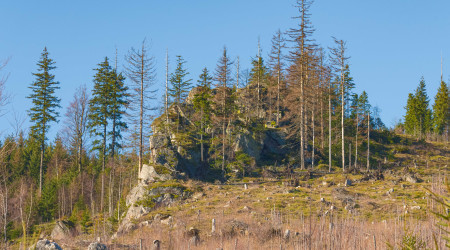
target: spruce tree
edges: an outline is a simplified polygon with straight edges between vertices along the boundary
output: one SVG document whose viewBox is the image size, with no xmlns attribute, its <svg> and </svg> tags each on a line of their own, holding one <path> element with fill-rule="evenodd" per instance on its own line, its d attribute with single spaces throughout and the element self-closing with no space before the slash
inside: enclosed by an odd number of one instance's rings
<svg viewBox="0 0 450 250">
<path fill-rule="evenodd" d="M 122 148 L 122 144 L 119 142 L 122 138 L 121 132 L 125 129 L 127 129 L 127 123 L 123 119 L 123 114 L 125 114 L 125 110 L 129 103 L 128 99 L 129 95 L 127 92 L 129 88 L 124 84 L 125 78 L 122 74 L 117 72 L 115 68 L 111 72 L 110 86 L 109 103 L 110 101 L 109 119 L 111 120 L 112 130 L 107 134 L 111 136 L 110 152 L 113 159 L 115 154 L 118 149 Z"/>
<path fill-rule="evenodd" d="M 211 110 L 212 112 L 211 105 L 212 104 L 211 97 L 212 99 L 211 92 L 211 88 L 212 78 L 209 74 L 207 68 L 204 68 L 201 75 L 199 76 L 198 85 L 198 91 L 195 95 L 193 101 L 194 109 L 199 115 L 198 121 L 196 123 L 198 130 L 199 140 L 200 146 L 201 162 L 203 163 L 205 158 L 204 153 L 204 143 L 207 142 L 204 138 L 208 135 L 205 130 L 211 123 Z"/>
<path fill-rule="evenodd" d="M 438 135 L 443 135 L 446 131 L 448 134 L 448 128 L 450 117 L 450 111 L 449 90 L 447 84 L 442 80 L 440 86 L 436 95 L 433 107 L 433 128 L 434 132 Z"/>
<path fill-rule="evenodd" d="M 170 78 L 170 82 L 171 86 L 169 88 L 169 95 L 172 99 L 172 103 L 175 105 L 177 116 L 177 133 L 180 128 L 181 123 L 180 118 L 180 113 L 181 105 L 187 97 L 188 94 L 191 88 L 191 79 L 186 79 L 189 74 L 185 66 L 186 61 L 179 54 L 177 57 L 177 65 L 174 73 L 171 74 Z"/>
<path fill-rule="evenodd" d="M 93 150 L 98 150 L 102 163 L 102 176 L 101 199 L 101 210 L 103 210 L 104 186 L 104 172 L 106 163 L 107 147 L 107 137 L 108 119 L 111 113 L 111 92 L 113 83 L 115 80 L 112 73 L 113 72 L 107 57 L 102 63 L 98 64 L 98 68 L 94 69 L 97 72 L 94 76 L 94 86 L 91 99 L 89 103 L 90 112 L 89 115 L 89 122 L 88 126 L 90 129 L 91 134 L 95 136 L 93 143 Z"/>
<path fill-rule="evenodd" d="M 413 101 L 411 102 L 412 106 L 411 107 L 407 106 L 407 114 L 414 116 L 413 120 L 409 116 L 407 121 L 405 116 L 405 122 L 413 122 L 411 124 L 405 124 L 405 127 L 414 128 L 416 137 L 418 133 L 420 139 L 422 139 L 425 134 L 431 131 L 432 123 L 431 115 L 431 111 L 428 106 L 429 100 L 426 91 L 426 86 L 424 78 L 422 77 L 418 87 L 417 88 L 413 97 Z M 413 108 L 409 111 L 408 108 Z"/>
<path fill-rule="evenodd" d="M 232 108 L 232 95 L 231 97 L 232 92 L 228 85 L 232 82 L 231 75 L 231 70 L 230 66 L 233 65 L 228 56 L 227 48 L 224 46 L 223 53 L 218 62 L 215 74 L 216 87 L 217 91 L 215 95 L 215 112 L 217 119 L 216 119 L 219 126 L 222 125 L 222 160 L 221 165 L 223 175 L 225 172 L 225 167 L 226 155 L 225 151 L 227 146 L 226 141 L 226 125 L 228 121 Z"/>
<path fill-rule="evenodd" d="M 408 134 L 416 136 L 416 125 L 417 124 L 416 119 L 416 103 L 415 105 L 416 101 L 414 94 L 410 93 L 409 93 L 406 106 L 405 109 L 406 109 L 406 113 L 404 118 L 405 132 Z"/>
<path fill-rule="evenodd" d="M 29 88 L 33 91 L 27 98 L 32 99 L 33 107 L 28 112 L 30 119 L 33 124 L 31 128 L 31 133 L 39 144 L 40 150 L 39 179 L 39 196 L 42 192 L 43 164 L 45 152 L 45 145 L 47 138 L 47 134 L 50 128 L 49 124 L 52 122 L 58 122 L 59 113 L 57 110 L 60 106 L 60 99 L 55 96 L 55 90 L 59 89 L 59 82 L 55 81 L 55 76 L 50 72 L 56 68 L 54 65 L 56 63 L 50 58 L 46 46 L 41 55 L 41 60 L 37 63 L 38 69 L 38 73 L 33 73 L 36 79 Z"/>
</svg>

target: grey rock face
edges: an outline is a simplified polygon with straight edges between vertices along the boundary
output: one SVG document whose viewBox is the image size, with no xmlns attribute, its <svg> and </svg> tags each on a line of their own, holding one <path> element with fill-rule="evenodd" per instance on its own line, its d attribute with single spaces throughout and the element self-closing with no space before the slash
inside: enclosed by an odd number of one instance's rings
<svg viewBox="0 0 450 250">
<path fill-rule="evenodd" d="M 140 172 L 138 176 L 139 180 L 144 184 L 153 183 L 151 182 L 160 181 L 165 181 L 173 178 L 168 174 L 158 174 L 153 166 L 148 165 L 144 164 L 142 167 Z"/>
<path fill-rule="evenodd" d="M 72 224 L 70 222 L 66 221 L 57 221 L 55 226 L 51 233 L 51 238 L 54 239 L 58 240 L 67 238 L 68 237 L 72 237 L 76 235 L 76 230 Z"/>
<path fill-rule="evenodd" d="M 413 174 L 411 173 L 407 173 L 405 174 L 403 179 L 408 182 L 413 183 L 418 183 L 422 181 Z"/>
<path fill-rule="evenodd" d="M 234 143 L 233 146 L 235 152 L 240 151 L 241 151 L 252 157 L 256 160 L 259 160 L 261 151 L 261 144 L 256 141 L 252 136 L 252 135 L 248 133 L 249 134 L 241 133 L 243 134 L 238 134 Z"/>
<path fill-rule="evenodd" d="M 98 242 L 94 242 L 92 243 L 88 246 L 88 250 L 107 250 L 107 249 L 106 245 L 102 244 Z"/>
<path fill-rule="evenodd" d="M 352 186 L 352 181 L 350 179 L 346 179 L 344 183 L 344 184 L 346 187 L 351 186 Z"/>
<path fill-rule="evenodd" d="M 61 250 L 63 249 L 55 242 L 52 242 L 46 239 L 42 239 L 44 240 L 39 240 L 33 248 L 33 246 L 28 249 L 43 250 L 48 250 L 52 249 Z"/>
</svg>

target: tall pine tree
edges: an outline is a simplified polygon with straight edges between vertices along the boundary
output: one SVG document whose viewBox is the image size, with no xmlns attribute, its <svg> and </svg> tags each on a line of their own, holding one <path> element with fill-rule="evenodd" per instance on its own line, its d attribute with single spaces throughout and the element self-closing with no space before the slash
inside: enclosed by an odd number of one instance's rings
<svg viewBox="0 0 450 250">
<path fill-rule="evenodd" d="M 211 88 L 212 78 L 209 74 L 207 68 L 204 68 L 201 75 L 199 76 L 198 85 L 198 91 L 195 95 L 193 101 L 194 106 L 194 110 L 199 114 L 198 120 L 196 124 L 198 131 L 200 147 L 201 161 L 203 163 L 205 159 L 204 152 L 204 145 L 206 141 L 205 138 L 207 136 L 206 129 L 211 123 L 211 114 L 212 110 L 211 106 L 212 102 Z"/>
<path fill-rule="evenodd" d="M 171 86 L 169 88 L 169 95 L 172 99 L 172 102 L 175 107 L 177 115 L 177 133 L 180 128 L 181 122 L 180 117 L 180 113 L 181 105 L 186 98 L 191 88 L 191 79 L 186 79 L 189 74 L 185 67 L 186 61 L 179 54 L 177 57 L 177 65 L 174 73 L 171 74 L 170 79 Z"/>
<path fill-rule="evenodd" d="M 431 131 L 432 126 L 431 111 L 428 106 L 429 100 L 426 91 L 426 86 L 424 78 L 422 77 L 418 87 L 417 88 L 414 95 L 413 94 L 409 94 L 406 108 L 405 123 L 406 132 L 415 136 L 419 136 L 420 139 L 422 139 L 424 135 Z"/>
<path fill-rule="evenodd" d="M 450 117 L 450 111 L 449 90 L 447 84 L 442 80 L 440 86 L 436 95 L 433 107 L 433 128 L 434 132 L 438 135 L 442 135 L 448 132 L 448 128 Z"/>
<path fill-rule="evenodd" d="M 50 58 L 46 46 L 41 55 L 41 60 L 37 63 L 38 69 L 38 73 L 33 73 L 36 79 L 29 88 L 33 91 L 28 97 L 32 100 L 33 106 L 28 112 L 30 119 L 33 124 L 31 128 L 31 132 L 39 144 L 40 148 L 39 182 L 39 196 L 42 192 L 43 164 L 45 152 L 45 145 L 47 138 L 47 134 L 50 128 L 49 123 L 52 122 L 58 122 L 59 113 L 56 108 L 60 108 L 60 99 L 55 96 L 55 90 L 59 89 L 59 82 L 54 80 L 55 76 L 50 72 L 56 68 L 54 65 L 56 63 Z"/>
</svg>

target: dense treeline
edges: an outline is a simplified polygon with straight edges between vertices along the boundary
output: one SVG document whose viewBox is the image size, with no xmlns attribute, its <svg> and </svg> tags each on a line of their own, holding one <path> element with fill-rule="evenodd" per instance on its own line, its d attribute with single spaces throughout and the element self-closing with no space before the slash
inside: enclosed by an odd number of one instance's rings
<svg viewBox="0 0 450 250">
<path fill-rule="evenodd" d="M 4 242 L 20 237 L 26 240 L 27 234 L 40 232 L 37 224 L 63 218 L 82 224 L 83 231 L 88 233 L 101 223 L 110 225 L 100 229 L 109 233 L 120 220 L 125 207 L 124 197 L 136 180 L 141 166 L 149 161 L 149 137 L 152 132 L 165 133 L 180 148 L 198 151 L 203 174 L 214 173 L 221 178 L 228 178 L 236 167 L 244 176 L 258 171 L 263 165 L 276 164 L 303 169 L 322 167 L 329 171 L 337 168 L 348 169 L 370 169 L 377 156 L 372 156 L 370 149 L 374 133 L 383 133 L 386 129 L 378 114 L 377 108 L 370 105 L 365 91 L 359 94 L 353 91 L 356 84 L 351 75 L 348 52 L 345 41 L 334 38 L 335 47 L 324 49 L 312 39 L 314 29 L 310 21 L 310 0 L 297 0 L 299 25 L 286 32 L 278 31 L 273 36 L 270 54 L 264 59 L 258 44 L 258 54 L 251 58 L 251 69 L 240 69 L 239 58 L 231 59 L 226 46 L 218 59 L 216 69 L 204 69 L 199 77 L 191 76 L 186 62 L 181 55 L 176 56 L 175 70 L 170 73 L 166 64 L 166 84 L 157 85 L 155 79 L 155 63 L 144 40 L 140 49 L 131 48 L 125 59 L 125 72 L 118 72 L 117 57 L 114 68 L 108 56 L 95 67 L 91 92 L 84 86 L 79 87 L 63 118 L 59 116 L 61 109 L 57 92 L 60 86 L 52 72 L 56 64 L 45 47 L 37 66 L 36 80 L 30 84 L 32 105 L 29 111 L 30 120 L 33 124 L 29 134 L 19 131 L 2 139 L 0 155 L 0 205 L 2 233 Z M 421 137 L 431 133 L 448 136 L 449 105 L 448 100 L 448 86 L 442 81 L 432 112 L 429 107 L 423 79 L 415 94 L 409 95 L 404 126 L 406 132 Z M 255 136 L 269 130 L 282 131 L 288 139 L 286 157 L 256 159 L 243 152 L 233 150 L 236 138 L 249 133 Z M 51 122 L 64 122 L 64 128 L 51 142 L 47 137 Z M 165 91 L 163 105 L 154 104 L 156 90 Z M 159 118 L 154 119 L 157 110 L 161 110 Z"/>
<path fill-rule="evenodd" d="M 437 140 L 448 141 L 449 126 L 450 118 L 450 106 L 448 85 L 441 79 L 441 83 L 434 100 L 434 104 L 431 110 L 429 106 L 429 98 L 426 91 L 426 86 L 424 78 L 422 77 L 418 86 L 414 94 L 411 92 L 408 96 L 406 107 L 405 106 L 406 111 L 404 124 L 401 124 L 402 128 L 407 134 L 412 135 L 420 139 L 424 139 L 427 138 Z"/>
</svg>

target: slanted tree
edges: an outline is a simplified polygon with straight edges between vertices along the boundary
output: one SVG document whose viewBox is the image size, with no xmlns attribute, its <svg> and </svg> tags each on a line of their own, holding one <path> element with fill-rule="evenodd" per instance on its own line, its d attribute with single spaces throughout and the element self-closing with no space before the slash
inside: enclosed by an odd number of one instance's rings
<svg viewBox="0 0 450 250">
<path fill-rule="evenodd" d="M 45 151 L 45 146 L 47 138 L 47 134 L 50 128 L 50 122 L 58 122 L 59 113 L 57 110 L 60 106 L 60 99 L 55 95 L 55 91 L 59 88 L 59 82 L 55 81 L 55 76 L 50 72 L 56 68 L 53 59 L 49 58 L 49 54 L 46 47 L 45 47 L 41 55 L 41 60 L 37 63 L 38 69 L 38 73 L 33 73 L 36 79 L 29 88 L 33 91 L 27 98 L 32 99 L 33 107 L 27 112 L 33 125 L 31 127 L 31 134 L 36 139 L 39 144 L 40 150 L 39 179 L 39 196 L 42 192 L 43 166 Z"/>
<path fill-rule="evenodd" d="M 450 109 L 449 90 L 447 84 L 442 80 L 440 86 L 437 92 L 433 106 L 433 129 L 435 134 L 441 136 L 446 135 L 448 140 L 448 129 L 450 118 Z"/>
<path fill-rule="evenodd" d="M 188 78 L 189 73 L 185 67 L 186 61 L 179 54 L 176 61 L 177 65 L 175 71 L 171 74 L 170 79 L 169 96 L 172 97 L 172 102 L 175 107 L 177 115 L 177 122 L 176 129 L 178 133 L 180 128 L 181 122 L 180 113 L 182 109 L 181 105 L 186 99 L 191 88 L 191 82 L 192 80 Z"/>
<path fill-rule="evenodd" d="M 154 92 L 151 88 L 155 82 L 155 61 L 153 57 L 149 55 L 148 48 L 146 44 L 146 40 L 144 40 L 141 46 L 141 50 L 132 48 L 131 49 L 126 57 L 127 65 L 125 68 L 127 77 L 130 79 L 133 84 L 131 88 L 132 92 L 131 97 L 138 101 L 132 102 L 130 106 L 133 114 L 131 114 L 133 124 L 134 123 L 138 123 L 139 129 L 138 135 L 139 139 L 139 154 L 138 152 L 139 165 L 138 169 L 140 172 L 143 162 L 143 156 L 145 149 L 144 147 L 149 133 L 143 130 L 148 124 L 150 120 L 149 111 L 156 109 L 150 105 L 150 101 L 155 99 Z M 137 119 L 133 117 L 139 117 Z"/>
</svg>

